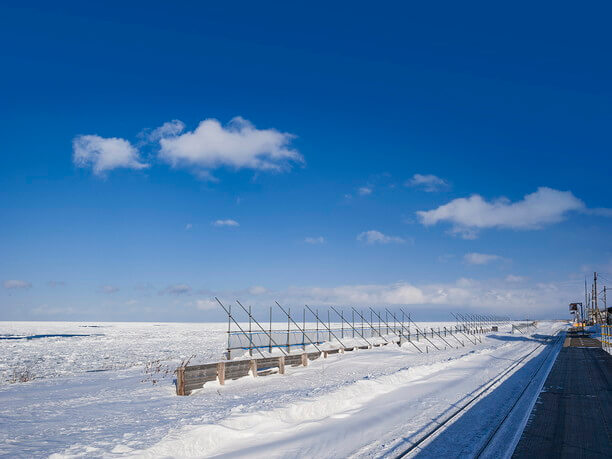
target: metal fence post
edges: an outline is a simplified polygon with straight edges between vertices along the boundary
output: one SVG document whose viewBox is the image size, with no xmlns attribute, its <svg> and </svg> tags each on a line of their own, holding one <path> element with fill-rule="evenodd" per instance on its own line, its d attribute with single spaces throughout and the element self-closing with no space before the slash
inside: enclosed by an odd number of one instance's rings
<svg viewBox="0 0 612 459">
<path fill-rule="evenodd" d="M 270 307 L 269 316 L 269 351 L 271 354 L 272 350 L 272 342 L 271 338 L 272 334 L 272 307 Z"/>
<path fill-rule="evenodd" d="M 291 317 L 290 319 L 291 308 L 288 308 L 288 312 L 287 331 L 287 351 L 289 354 L 290 350 L 290 325 Z"/>
<path fill-rule="evenodd" d="M 253 341 L 252 338 L 251 319 L 251 306 L 249 306 L 249 355 L 252 356 Z"/>
</svg>

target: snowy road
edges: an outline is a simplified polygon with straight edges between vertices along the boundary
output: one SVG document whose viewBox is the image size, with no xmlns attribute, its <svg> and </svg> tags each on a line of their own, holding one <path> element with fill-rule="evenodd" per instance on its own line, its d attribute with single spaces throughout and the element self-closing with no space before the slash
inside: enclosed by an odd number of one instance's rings
<svg viewBox="0 0 612 459">
<path fill-rule="evenodd" d="M 168 380 L 156 385 L 140 382 L 143 377 L 142 368 L 131 368 L 106 372 L 78 374 L 71 376 L 0 387 L 0 454 L 28 457 L 55 454 L 59 457 L 81 456 L 202 457 L 220 455 L 239 457 L 313 457 L 382 456 L 399 452 L 463 399 L 531 350 L 539 348 L 490 394 L 474 405 L 419 453 L 426 457 L 469 455 L 482 443 L 485 433 L 494 426 L 522 389 L 543 356 L 541 342 L 563 326 L 557 323 L 543 323 L 530 335 L 491 334 L 479 344 L 422 355 L 405 348 L 386 347 L 345 354 L 315 361 L 307 368 L 291 368 L 286 375 L 233 381 L 224 386 L 209 384 L 189 397 L 176 397 Z"/>
</svg>

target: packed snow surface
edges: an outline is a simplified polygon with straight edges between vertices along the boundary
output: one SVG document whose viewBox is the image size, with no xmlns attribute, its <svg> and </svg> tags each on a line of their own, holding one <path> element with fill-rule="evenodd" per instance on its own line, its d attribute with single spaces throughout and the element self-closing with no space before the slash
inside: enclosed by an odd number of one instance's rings
<svg viewBox="0 0 612 459">
<path fill-rule="evenodd" d="M 489 395 L 443 433 L 444 441 L 433 440 L 419 452 L 426 457 L 469 454 L 530 379 L 536 364 L 548 354 L 544 340 L 563 327 L 562 323 L 544 322 L 521 333 L 510 334 L 503 328 L 482 338 L 482 343 L 473 344 L 459 334 L 463 346 L 453 338 L 433 339 L 439 350 L 427 345 L 428 353 L 420 354 L 408 343 L 334 355 L 311 362 L 308 367 L 288 367 L 286 374 L 227 381 L 224 387 L 213 381 L 187 397 L 176 397 L 172 371 L 182 362 L 198 363 L 220 360 L 227 341 L 226 324 L 60 323 L 6 323 L 0 323 L 0 455 L 15 457 L 49 456 L 58 457 L 207 457 L 219 455 L 231 457 L 315 457 L 384 456 L 399 452 L 468 396 L 527 353 L 536 350 Z M 419 324 L 422 328 L 449 324 Z"/>
</svg>

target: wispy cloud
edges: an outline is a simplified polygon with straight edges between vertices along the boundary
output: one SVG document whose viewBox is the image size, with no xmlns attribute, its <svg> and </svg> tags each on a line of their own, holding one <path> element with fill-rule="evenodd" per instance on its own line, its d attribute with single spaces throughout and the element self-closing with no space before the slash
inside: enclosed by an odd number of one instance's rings
<svg viewBox="0 0 612 459">
<path fill-rule="evenodd" d="M 261 295 L 267 293 L 268 291 L 269 290 L 262 286 L 254 286 L 248 289 L 249 293 L 253 295 Z"/>
<path fill-rule="evenodd" d="M 166 122 L 161 126 L 151 131 L 146 133 L 146 137 L 149 142 L 155 142 L 160 140 L 164 138 L 176 136 L 183 132 L 185 128 L 185 124 L 179 120 L 171 120 L 173 121 Z"/>
<path fill-rule="evenodd" d="M 193 289 L 187 284 L 173 284 L 160 291 L 160 295 L 166 294 L 175 295 L 182 295 L 190 293 Z"/>
<path fill-rule="evenodd" d="M 193 228 L 193 224 L 189 223 L 185 225 L 185 230 L 191 230 Z"/>
<path fill-rule="evenodd" d="M 12 280 L 5 280 L 3 283 L 3 287 L 6 289 L 28 289 L 32 287 L 32 285 L 29 281 L 19 280 L 14 279 Z"/>
<path fill-rule="evenodd" d="M 357 237 L 357 240 L 370 244 L 406 243 L 406 240 L 400 237 L 386 235 L 378 231 L 374 230 L 371 230 L 360 233 Z"/>
<path fill-rule="evenodd" d="M 583 212 L 589 215 L 592 215 L 606 217 L 612 217 L 612 208 L 594 208 L 590 209 L 584 209 Z"/>
<path fill-rule="evenodd" d="M 169 125 L 168 123 L 154 131 L 159 135 L 160 159 L 176 167 L 186 167 L 209 175 L 211 170 L 224 166 L 236 169 L 252 169 L 260 171 L 280 171 L 288 169 L 292 163 L 303 163 L 303 158 L 299 152 L 289 146 L 295 135 L 281 132 L 274 129 L 258 129 L 247 120 L 241 117 L 234 117 L 225 127 L 216 119 L 207 119 L 201 122 L 194 131 L 183 132 L 184 126 L 180 121 L 176 120 Z"/>
<path fill-rule="evenodd" d="M 81 135 L 73 139 L 73 162 L 77 167 L 86 168 L 90 167 L 95 175 L 102 176 L 107 172 L 119 168 L 137 169 L 136 170 L 148 168 L 150 166 L 141 160 L 138 150 L 127 140 L 120 138 L 104 138 L 97 135 Z"/>
<path fill-rule="evenodd" d="M 505 281 L 507 282 L 514 283 L 524 282 L 528 280 L 528 278 L 523 276 L 519 276 L 510 274 L 505 277 Z"/>
<path fill-rule="evenodd" d="M 321 244 L 325 243 L 325 239 L 323 236 L 319 236 L 317 237 L 306 237 L 304 241 L 305 242 L 312 245 Z"/>
<path fill-rule="evenodd" d="M 373 190 L 373 188 L 369 186 L 363 186 L 365 187 L 360 187 L 358 190 L 359 195 L 363 196 L 372 194 Z"/>
<path fill-rule="evenodd" d="M 442 263 L 446 263 L 455 258 L 455 255 L 453 254 L 444 254 L 437 257 L 438 261 Z"/>
<path fill-rule="evenodd" d="M 527 195 L 521 200 L 513 203 L 506 198 L 502 198 L 488 202 L 479 195 L 473 195 L 468 198 L 459 198 L 430 211 L 418 211 L 417 214 L 422 224 L 427 226 L 436 224 L 440 222 L 448 222 L 454 225 L 451 232 L 459 234 L 468 239 L 476 237 L 478 230 L 486 228 L 508 228 L 521 230 L 538 229 L 547 224 L 555 223 L 563 220 L 568 212 L 585 210 L 585 204 L 568 191 L 561 191 L 541 186 L 536 192 Z"/>
<path fill-rule="evenodd" d="M 66 285 L 66 282 L 62 281 L 55 281 L 51 280 L 53 281 L 48 281 L 47 284 L 48 285 L 51 287 L 58 287 L 62 286 L 62 287 Z"/>
<path fill-rule="evenodd" d="M 102 293 L 110 294 L 118 292 L 120 290 L 119 287 L 111 285 L 105 285 L 100 288 Z"/>
<path fill-rule="evenodd" d="M 200 299 L 196 300 L 196 305 L 197 309 L 206 311 L 207 310 L 215 310 L 219 308 L 219 304 L 213 299 Z"/>
<path fill-rule="evenodd" d="M 488 254 L 472 252 L 473 253 L 468 253 L 464 255 L 464 260 L 469 264 L 479 265 L 483 265 L 491 263 L 491 262 L 503 260 L 504 259 L 500 256 L 492 254 Z"/>
<path fill-rule="evenodd" d="M 43 304 L 31 310 L 34 314 L 48 316 L 72 316 L 75 314 L 83 313 L 82 309 L 78 310 L 72 307 L 51 307 L 47 304 Z"/>
<path fill-rule="evenodd" d="M 236 227 L 240 226 L 238 222 L 232 219 L 226 219 L 224 220 L 217 220 L 212 223 L 213 226 L 222 227 L 228 226 L 231 227 Z"/>
<path fill-rule="evenodd" d="M 506 314 L 527 314 L 554 317 L 562 316 L 558 306 L 576 293 L 574 285 L 566 285 L 562 282 L 555 282 L 532 284 L 525 282 L 508 282 L 508 278 L 480 280 L 465 278 L 459 278 L 453 282 L 418 284 L 403 281 L 389 284 L 351 284 L 328 287 L 311 286 L 301 287 L 293 287 L 280 291 L 268 291 L 260 295 L 248 297 L 249 304 L 265 306 L 276 300 L 283 304 L 315 304 L 323 306 L 375 306 L 414 305 L 421 306 L 430 305 L 440 309 L 464 308 L 479 309 L 488 311 L 499 310 Z M 218 293 L 220 297 L 236 298 L 247 293 L 246 291 Z M 215 303 L 210 303 L 211 309 L 217 307 Z"/>
<path fill-rule="evenodd" d="M 449 186 L 448 182 L 441 178 L 435 175 L 431 174 L 414 174 L 412 178 L 406 182 L 406 186 L 418 187 L 422 188 L 427 192 L 433 192 L 438 191 L 441 189 L 448 188 Z"/>
</svg>

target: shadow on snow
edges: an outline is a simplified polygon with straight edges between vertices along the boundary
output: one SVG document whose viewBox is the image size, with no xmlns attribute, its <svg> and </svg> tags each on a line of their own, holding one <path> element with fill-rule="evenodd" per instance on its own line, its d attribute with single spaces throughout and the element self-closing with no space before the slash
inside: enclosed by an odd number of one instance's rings
<svg viewBox="0 0 612 459">
<path fill-rule="evenodd" d="M 418 453 L 418 457 L 430 457 L 434 458 L 445 457 L 472 457 L 487 440 L 489 433 L 497 427 L 539 366 L 545 356 L 541 353 L 531 359 L 496 388 L 482 399 L 467 407 L 465 412 L 454 419 L 448 427 Z M 456 410 L 466 403 L 492 380 L 489 380 L 461 398 L 455 403 L 450 405 L 439 416 L 432 418 L 431 422 L 402 439 L 403 441 L 390 451 L 390 455 L 399 454 L 407 449 L 415 442 L 419 440 L 424 432 L 430 431 L 442 422 Z M 502 336 L 494 335 L 489 337 L 506 341 L 526 341 L 545 342 L 552 336 L 544 335 L 535 335 L 531 338 L 524 336 Z"/>
</svg>

